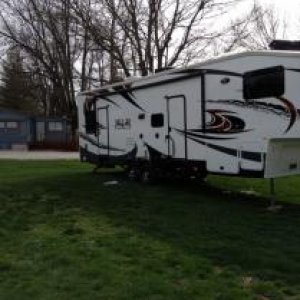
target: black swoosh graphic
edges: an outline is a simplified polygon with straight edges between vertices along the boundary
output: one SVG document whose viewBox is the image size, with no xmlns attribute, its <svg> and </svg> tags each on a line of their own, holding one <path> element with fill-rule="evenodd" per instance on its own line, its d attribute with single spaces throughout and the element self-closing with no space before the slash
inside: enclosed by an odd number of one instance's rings
<svg viewBox="0 0 300 300">
<path fill-rule="evenodd" d="M 126 152 L 124 151 L 126 150 L 117 148 L 113 147 L 110 147 L 106 145 L 101 144 L 94 140 L 88 136 L 82 133 L 80 133 L 79 136 L 85 140 L 89 142 L 93 145 L 99 148 L 100 149 L 115 151 Z"/>
<path fill-rule="evenodd" d="M 132 98 L 135 98 L 132 93 L 131 91 L 130 93 L 122 87 L 115 87 L 114 89 L 124 98 L 133 105 L 144 112 L 146 111 L 140 106 L 140 105 L 136 103 L 135 99 Z"/>
<path fill-rule="evenodd" d="M 204 135 L 197 133 L 189 131 L 185 131 L 174 128 L 172 128 L 182 134 L 185 134 L 190 137 L 206 139 L 213 140 L 232 140 L 236 138 L 224 137 L 216 137 L 205 135 Z"/>
<path fill-rule="evenodd" d="M 98 96 L 95 98 L 99 98 L 104 100 L 120 108 L 121 106 L 112 100 L 105 96 Z"/>
<path fill-rule="evenodd" d="M 234 135 L 242 133 L 244 133 L 248 132 L 253 131 L 253 129 L 249 129 L 241 131 L 233 132 L 219 132 L 208 128 L 204 130 L 202 129 L 190 129 L 189 132 L 196 133 L 202 133 L 218 135 Z"/>
<path fill-rule="evenodd" d="M 149 152 L 151 159 L 159 159 L 163 156 L 167 156 L 168 155 L 164 154 L 156 149 L 145 142 L 144 144 L 147 148 Z"/>
<path fill-rule="evenodd" d="M 133 150 L 132 150 L 127 153 L 121 155 L 115 156 L 117 155 L 108 155 L 110 156 L 103 154 L 104 155 L 99 155 L 91 152 L 82 147 L 80 147 L 81 152 L 86 156 L 90 157 L 91 159 L 91 161 L 98 162 L 100 157 L 102 159 L 106 157 L 110 159 L 120 161 L 133 159 L 136 157 L 137 153 L 137 148 L 136 144 Z"/>
<path fill-rule="evenodd" d="M 211 144 L 194 138 L 188 137 L 190 139 L 194 141 L 195 142 L 208 147 L 219 152 L 220 152 L 224 153 L 228 155 L 237 157 L 238 153 L 238 150 L 236 149 L 226 147 L 218 145 Z M 261 162 L 262 153 L 258 152 L 245 151 L 241 151 L 242 158 L 249 160 L 251 160 L 257 162 Z"/>
<path fill-rule="evenodd" d="M 300 69 L 290 68 L 289 68 L 285 70 L 296 72 L 300 72 Z"/>
</svg>

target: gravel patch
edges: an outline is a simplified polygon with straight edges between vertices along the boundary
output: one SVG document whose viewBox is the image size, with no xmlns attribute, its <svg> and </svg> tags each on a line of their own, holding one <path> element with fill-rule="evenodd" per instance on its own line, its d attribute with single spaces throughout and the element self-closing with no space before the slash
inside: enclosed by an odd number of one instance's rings
<svg viewBox="0 0 300 300">
<path fill-rule="evenodd" d="M 74 160 L 79 159 L 79 153 L 77 152 L 72 152 L 52 151 L 0 151 L 0 159 L 24 160 Z"/>
</svg>

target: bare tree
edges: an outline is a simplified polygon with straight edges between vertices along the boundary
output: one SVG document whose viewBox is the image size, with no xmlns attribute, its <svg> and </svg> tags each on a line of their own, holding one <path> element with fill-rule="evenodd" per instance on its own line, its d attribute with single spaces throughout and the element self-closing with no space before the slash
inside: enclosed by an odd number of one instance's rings
<svg viewBox="0 0 300 300">
<path fill-rule="evenodd" d="M 227 30 L 227 34 L 223 35 L 218 42 L 218 51 L 222 53 L 245 49 L 250 50 L 259 50 L 268 49 L 271 42 L 276 39 L 281 39 L 285 38 L 287 27 L 286 20 L 280 17 L 273 6 L 265 7 L 261 6 L 255 1 L 250 12 L 235 20 L 230 24 Z"/>
<path fill-rule="evenodd" d="M 86 24 L 91 38 L 97 46 L 108 53 L 112 64 L 111 73 L 115 72 L 114 68 L 121 69 L 126 77 L 139 71 L 141 75 L 145 75 L 158 69 L 166 67 L 172 67 L 180 62 L 186 64 L 200 56 L 211 40 L 217 35 L 209 30 L 210 23 L 214 22 L 213 18 L 220 17 L 226 9 L 238 1 L 200 0 L 111 0 L 95 0 L 92 6 L 88 6 L 85 1 L 78 0 L 73 3 L 73 7 L 80 22 Z M 91 14 L 86 12 L 91 9 Z M 89 21 L 85 16 L 90 16 Z"/>
<path fill-rule="evenodd" d="M 75 91 L 73 77 L 73 72 L 74 64 L 78 56 L 78 44 L 76 41 L 76 25 L 73 21 L 70 12 L 70 0 L 58 1 L 49 1 L 31 0 L 11 1 L 3 0 L 2 5 L 5 9 L 5 16 L 2 12 L 0 16 L 3 24 L 0 34 L 10 43 L 18 45 L 27 55 L 29 60 L 37 62 L 38 69 L 33 71 L 38 71 L 50 81 L 52 86 L 52 94 L 50 98 L 49 110 L 48 114 L 62 114 L 71 116 L 75 114 L 75 101 L 74 103 Z M 10 14 L 9 19 L 6 14 Z"/>
<path fill-rule="evenodd" d="M 249 26 L 263 26 L 258 21 L 258 10 L 252 13 L 252 23 L 247 20 L 242 19 L 226 29 L 222 28 L 215 30 L 214 24 L 224 16 L 233 5 L 243 0 L 104 0 L 2 0 L 0 6 L 1 10 L 0 17 L 2 24 L 0 35 L 9 44 L 18 46 L 26 56 L 27 66 L 27 72 L 31 73 L 37 83 L 38 89 L 37 95 L 42 96 L 42 108 L 45 114 L 54 114 L 67 115 L 75 119 L 75 94 L 77 90 L 84 90 L 93 86 L 119 80 L 120 76 L 125 77 L 133 75 L 146 75 L 158 69 L 179 65 L 184 65 L 204 57 L 215 42 L 221 40 L 230 33 L 235 35 L 222 51 L 230 51 L 238 46 L 242 48 L 242 44 L 249 35 Z"/>
</svg>

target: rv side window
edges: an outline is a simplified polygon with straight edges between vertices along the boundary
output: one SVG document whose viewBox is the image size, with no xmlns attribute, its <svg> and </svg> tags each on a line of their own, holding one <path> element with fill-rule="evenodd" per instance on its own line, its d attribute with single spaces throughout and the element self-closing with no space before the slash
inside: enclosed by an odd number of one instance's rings
<svg viewBox="0 0 300 300">
<path fill-rule="evenodd" d="M 97 128 L 96 117 L 96 110 L 95 103 L 86 103 L 85 110 L 85 115 L 86 133 L 88 134 L 92 134 L 96 133 Z"/>
<path fill-rule="evenodd" d="M 162 127 L 164 126 L 164 115 L 161 113 L 157 113 L 159 114 L 152 114 L 151 119 L 151 126 L 155 128 Z"/>
<path fill-rule="evenodd" d="M 249 72 L 244 74 L 244 99 L 255 99 L 271 97 L 278 97 L 283 95 L 285 90 L 284 77 L 284 69 L 282 66 L 275 67 Z"/>
</svg>

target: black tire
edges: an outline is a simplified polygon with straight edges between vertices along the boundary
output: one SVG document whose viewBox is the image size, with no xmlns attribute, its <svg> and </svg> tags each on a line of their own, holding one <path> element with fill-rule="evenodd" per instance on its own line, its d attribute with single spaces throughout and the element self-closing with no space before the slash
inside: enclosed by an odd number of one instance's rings
<svg viewBox="0 0 300 300">
<path fill-rule="evenodd" d="M 147 184 L 151 183 L 152 180 L 151 179 L 152 175 L 151 177 L 151 172 L 147 169 L 145 169 L 141 171 L 140 177 L 140 181 L 145 184 Z"/>
</svg>

